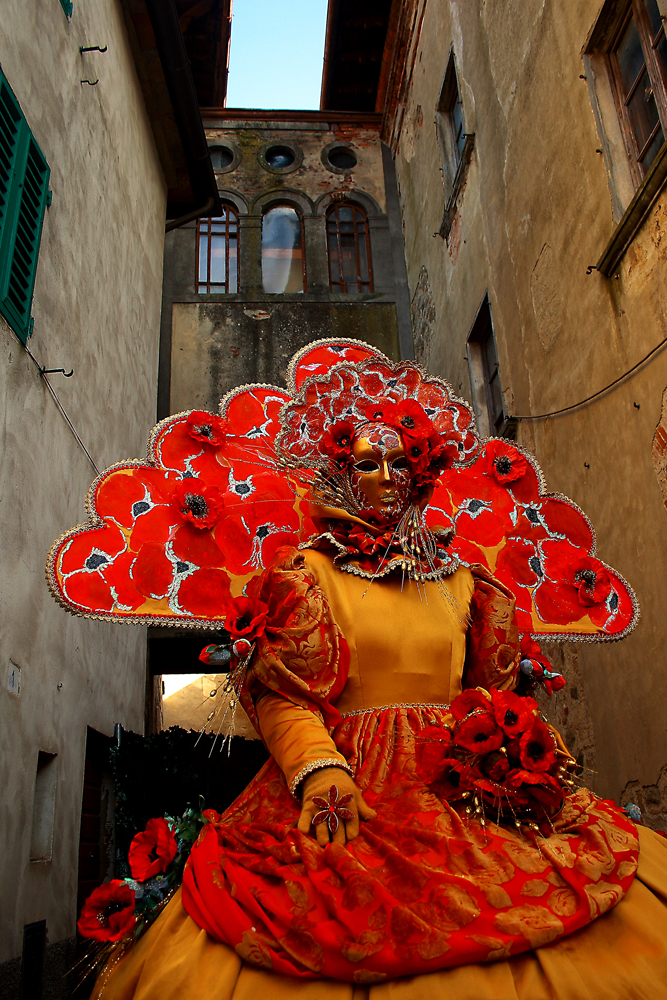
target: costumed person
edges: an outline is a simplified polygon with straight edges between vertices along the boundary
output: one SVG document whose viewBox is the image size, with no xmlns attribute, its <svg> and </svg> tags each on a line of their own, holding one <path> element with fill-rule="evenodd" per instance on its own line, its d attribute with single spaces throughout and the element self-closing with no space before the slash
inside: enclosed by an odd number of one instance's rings
<svg viewBox="0 0 667 1000">
<path fill-rule="evenodd" d="M 109 1000 L 270 998 L 515 1000 L 667 998 L 667 842 L 579 784 L 575 762 L 530 695 L 536 681 L 551 691 L 564 683 L 542 654 L 536 638 L 606 641 L 626 636 L 639 616 L 633 593 L 620 575 L 596 557 L 593 528 L 577 506 L 548 492 L 536 461 L 512 442 L 478 439 L 471 410 L 444 382 L 409 362 L 393 363 L 371 347 L 352 341 L 319 341 L 300 352 L 289 367 L 287 391 L 271 386 L 245 386 L 223 399 L 220 417 L 198 411 L 168 418 L 153 431 L 147 462 L 122 462 L 96 480 L 87 499 L 91 521 L 67 533 L 52 547 L 47 574 L 55 597 L 70 611 L 108 620 L 226 628 L 230 642 L 203 652 L 207 663 L 232 661 L 211 725 L 227 725 L 240 701 L 272 757 L 223 815 L 210 808 L 186 863 L 183 832 L 157 817 L 132 845 L 133 879 L 114 880 L 91 895 L 78 927 L 100 943 L 104 962 L 92 996 Z M 157 876 L 171 887 L 149 928 L 141 902 Z M 180 888 L 169 874 L 179 857 L 185 865 Z"/>
</svg>

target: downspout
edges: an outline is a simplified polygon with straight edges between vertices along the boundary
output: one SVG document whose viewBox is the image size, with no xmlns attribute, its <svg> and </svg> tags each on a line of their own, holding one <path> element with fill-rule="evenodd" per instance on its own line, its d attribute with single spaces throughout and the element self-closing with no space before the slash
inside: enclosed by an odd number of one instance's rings
<svg viewBox="0 0 667 1000">
<path fill-rule="evenodd" d="M 166 232 L 206 214 L 219 215 L 222 210 L 197 98 L 174 0 L 145 0 L 146 9 L 154 32 L 157 48 L 185 157 L 195 202 L 201 198 L 201 207 L 179 218 L 168 222 Z"/>
</svg>

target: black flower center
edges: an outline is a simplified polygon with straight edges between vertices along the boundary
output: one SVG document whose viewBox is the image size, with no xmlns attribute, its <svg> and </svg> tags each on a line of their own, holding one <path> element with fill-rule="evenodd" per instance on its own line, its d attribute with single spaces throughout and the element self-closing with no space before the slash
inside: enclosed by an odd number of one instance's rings
<svg viewBox="0 0 667 1000">
<path fill-rule="evenodd" d="M 532 507 L 528 507 L 525 511 L 526 516 L 531 523 L 535 524 L 539 524 L 540 520 L 538 512 Z"/>
<path fill-rule="evenodd" d="M 480 731 L 475 734 L 474 741 L 476 743 L 480 743 L 484 742 L 489 738 L 489 734 L 485 731 Z"/>
<path fill-rule="evenodd" d="M 529 559 L 529 565 L 532 570 L 538 577 L 542 577 L 543 573 L 540 560 L 537 556 L 534 556 Z"/>
<path fill-rule="evenodd" d="M 250 627 L 251 619 L 247 616 L 238 617 L 235 624 L 236 631 L 242 631 Z"/>
<path fill-rule="evenodd" d="M 513 711 L 508 709 L 505 715 L 504 724 L 507 726 L 512 726 L 516 724 L 518 720 L 518 715 Z"/>
<path fill-rule="evenodd" d="M 109 561 L 106 556 L 98 553 L 92 553 L 85 561 L 86 568 L 93 571 Z"/>
<path fill-rule="evenodd" d="M 250 494 L 251 490 L 250 486 L 246 483 L 237 483 L 234 488 L 236 493 L 239 495 L 243 495 Z"/>
<path fill-rule="evenodd" d="M 421 453 L 421 448 L 417 445 L 415 445 L 410 448 L 410 453 L 411 457 L 416 458 L 420 457 Z"/>
<path fill-rule="evenodd" d="M 351 441 L 349 434 L 341 434 L 337 440 L 337 444 L 341 447 L 345 448 L 349 446 Z"/>
<path fill-rule="evenodd" d="M 262 539 L 268 537 L 270 530 L 269 525 L 262 525 L 257 528 L 255 533 L 257 538 Z"/>
<path fill-rule="evenodd" d="M 529 741 L 526 747 L 526 753 L 529 758 L 534 761 L 540 760 L 545 754 L 545 747 L 538 741 L 532 740 L 534 741 Z"/>
<path fill-rule="evenodd" d="M 203 496 L 195 494 L 186 494 L 185 499 L 185 508 L 191 512 L 194 517 L 199 518 L 203 518 L 207 516 L 209 512 L 208 504 Z"/>
<path fill-rule="evenodd" d="M 594 587 L 596 582 L 596 574 L 594 570 L 586 569 L 577 574 L 577 579 L 581 580 L 589 587 Z"/>
<path fill-rule="evenodd" d="M 507 475 L 511 473 L 512 469 L 512 460 L 506 455 L 500 455 L 494 461 L 494 465 L 497 471 L 501 475 Z"/>
<path fill-rule="evenodd" d="M 400 421 L 402 426 L 409 429 L 413 429 L 415 426 L 415 422 L 413 418 L 409 416 L 403 416 Z"/>
<path fill-rule="evenodd" d="M 132 509 L 132 513 L 135 518 L 140 515 L 150 510 L 150 504 L 145 501 L 138 501 L 133 504 Z"/>
<path fill-rule="evenodd" d="M 481 500 L 474 499 L 469 502 L 468 509 L 470 513 L 476 513 L 485 506 Z"/>
<path fill-rule="evenodd" d="M 103 918 L 108 920 L 110 916 L 114 914 L 122 911 L 128 908 L 128 904 L 115 901 L 111 901 L 107 906 L 103 912 Z"/>
<path fill-rule="evenodd" d="M 202 424 L 202 425 L 195 427 L 196 432 L 203 436 L 208 438 L 212 437 L 213 431 L 211 424 Z"/>
</svg>

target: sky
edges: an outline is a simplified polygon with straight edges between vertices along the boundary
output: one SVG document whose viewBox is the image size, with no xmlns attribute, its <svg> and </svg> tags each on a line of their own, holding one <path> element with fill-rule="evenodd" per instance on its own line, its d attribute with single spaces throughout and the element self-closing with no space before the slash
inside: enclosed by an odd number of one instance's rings
<svg viewBox="0 0 667 1000">
<path fill-rule="evenodd" d="M 227 107 L 271 109 L 318 109 L 319 105 L 328 0 L 233 0 L 230 62 L 227 101 Z"/>
</svg>

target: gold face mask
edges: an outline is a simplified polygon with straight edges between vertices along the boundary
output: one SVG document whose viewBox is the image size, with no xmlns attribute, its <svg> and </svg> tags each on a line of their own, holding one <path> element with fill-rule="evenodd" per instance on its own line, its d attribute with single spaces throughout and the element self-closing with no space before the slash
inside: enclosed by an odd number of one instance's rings
<svg viewBox="0 0 667 1000">
<path fill-rule="evenodd" d="M 349 471 L 352 494 L 362 513 L 371 514 L 382 523 L 397 521 L 409 507 L 412 485 L 410 468 L 400 436 L 393 428 L 378 424 L 363 429 L 352 445 L 352 454 L 354 461 Z"/>
</svg>

